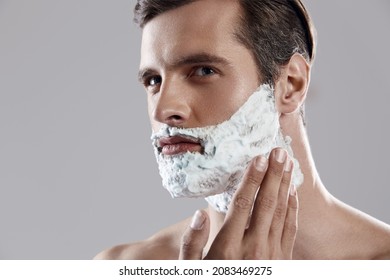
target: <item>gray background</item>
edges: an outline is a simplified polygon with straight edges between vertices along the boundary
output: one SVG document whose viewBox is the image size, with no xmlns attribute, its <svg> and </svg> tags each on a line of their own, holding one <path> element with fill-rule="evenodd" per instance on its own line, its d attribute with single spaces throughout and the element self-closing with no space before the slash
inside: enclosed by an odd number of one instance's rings
<svg viewBox="0 0 390 280">
<path fill-rule="evenodd" d="M 140 32 L 132 22 L 132 9 L 135 1 L 113 0 L 0 0 L 0 259 L 89 259 L 102 249 L 117 244 L 145 238 L 160 228 L 189 216 L 198 208 L 207 205 L 201 200 L 181 199 L 173 201 L 161 185 L 149 139 L 150 131 L 146 109 L 146 97 L 136 78 L 139 60 Z M 307 104 L 308 131 L 313 152 L 323 182 L 336 197 L 390 224 L 389 187 L 389 127 L 390 2 L 386 0 L 364 1 L 347 0 L 319 1 L 306 0 L 307 6 L 313 17 L 319 34 L 318 56 L 313 72 L 311 89 Z"/>
</svg>

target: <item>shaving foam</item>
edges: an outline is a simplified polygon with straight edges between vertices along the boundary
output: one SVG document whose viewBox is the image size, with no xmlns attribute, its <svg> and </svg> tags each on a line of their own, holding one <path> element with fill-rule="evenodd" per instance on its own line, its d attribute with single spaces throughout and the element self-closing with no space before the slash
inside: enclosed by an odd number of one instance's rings
<svg viewBox="0 0 390 280">
<path fill-rule="evenodd" d="M 226 213 L 234 193 L 241 181 L 247 166 L 254 157 L 261 155 L 268 157 L 272 149 L 276 147 L 282 147 L 287 151 L 294 162 L 294 168 L 292 172 L 292 184 L 298 187 L 303 181 L 303 175 L 300 169 L 298 161 L 294 158 L 291 146 L 291 138 L 282 136 L 279 121 L 279 114 L 276 109 L 273 88 L 265 84 L 259 87 L 238 110 L 228 120 L 216 125 L 194 128 L 180 128 L 163 125 L 158 132 L 152 134 L 152 140 L 155 154 L 158 164 L 163 186 L 168 190 L 173 197 L 204 197 L 213 208 L 220 212 Z M 203 153 L 193 153 L 189 152 L 177 155 L 165 155 L 160 152 L 157 145 L 158 139 L 170 136 L 180 136 L 198 139 L 203 147 Z"/>
</svg>

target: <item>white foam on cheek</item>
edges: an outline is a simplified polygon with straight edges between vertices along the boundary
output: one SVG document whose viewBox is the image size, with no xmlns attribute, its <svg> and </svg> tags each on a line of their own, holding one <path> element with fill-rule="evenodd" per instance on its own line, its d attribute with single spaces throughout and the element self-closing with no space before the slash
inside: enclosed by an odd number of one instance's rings
<svg viewBox="0 0 390 280">
<path fill-rule="evenodd" d="M 284 138 L 280 130 L 279 115 L 275 107 L 273 91 L 269 85 L 263 85 L 258 88 L 229 120 L 217 125 L 198 128 L 184 129 L 165 125 L 156 133 L 152 135 L 157 160 L 164 187 L 170 192 L 173 197 L 205 197 L 209 204 L 213 206 L 217 211 L 226 212 L 235 190 L 238 186 L 250 160 L 259 155 L 268 156 L 273 147 L 284 147 L 293 158 L 289 137 Z M 204 148 L 204 153 L 189 153 L 173 156 L 168 156 L 161 154 L 155 144 L 158 138 L 179 135 L 200 139 Z M 294 166 L 292 183 L 298 186 L 304 181 L 297 161 L 294 159 Z"/>
</svg>

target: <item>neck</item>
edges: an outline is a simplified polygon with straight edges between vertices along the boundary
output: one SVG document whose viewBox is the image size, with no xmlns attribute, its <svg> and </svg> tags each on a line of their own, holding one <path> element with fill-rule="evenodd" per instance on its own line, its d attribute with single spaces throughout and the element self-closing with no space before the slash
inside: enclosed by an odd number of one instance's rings
<svg viewBox="0 0 390 280">
<path fill-rule="evenodd" d="M 298 189 L 298 195 L 300 207 L 299 214 L 299 232 L 311 232 L 311 229 L 316 228 L 319 215 L 325 212 L 326 207 L 331 201 L 331 196 L 326 190 L 321 181 L 317 172 L 310 148 L 305 128 L 298 115 L 281 116 L 280 121 L 284 136 L 290 136 L 292 140 L 291 146 L 295 157 L 298 161 L 304 177 L 304 182 Z M 211 222 L 210 237 L 206 248 L 206 252 L 222 226 L 224 222 L 225 215 L 216 211 L 210 206 L 208 210 Z M 300 252 L 305 252 L 310 251 L 311 243 L 307 241 L 306 236 L 298 234 L 294 253 L 298 252 L 297 254 L 302 255 Z"/>
</svg>

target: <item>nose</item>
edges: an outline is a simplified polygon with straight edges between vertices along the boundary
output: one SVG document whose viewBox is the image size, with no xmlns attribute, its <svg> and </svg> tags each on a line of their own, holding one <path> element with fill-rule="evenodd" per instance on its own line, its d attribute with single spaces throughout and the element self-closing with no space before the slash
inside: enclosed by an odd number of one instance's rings
<svg viewBox="0 0 390 280">
<path fill-rule="evenodd" d="M 155 103 L 155 107 L 153 113 L 153 119 L 161 123 L 164 123 L 170 126 L 177 127 L 185 127 L 189 119 L 191 111 L 189 101 L 184 88 L 177 83 L 171 82 L 165 80 L 162 84 L 159 92 L 156 97 Z"/>
</svg>

